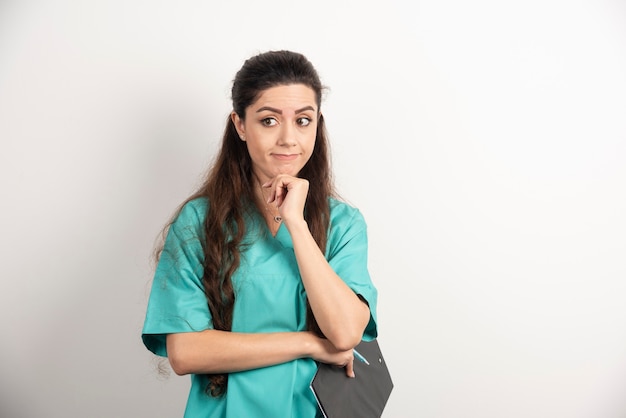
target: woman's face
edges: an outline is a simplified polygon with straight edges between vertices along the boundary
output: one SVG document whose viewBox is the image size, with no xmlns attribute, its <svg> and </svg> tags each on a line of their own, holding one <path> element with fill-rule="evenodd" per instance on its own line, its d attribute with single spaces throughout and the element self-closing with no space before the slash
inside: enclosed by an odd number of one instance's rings
<svg viewBox="0 0 626 418">
<path fill-rule="evenodd" d="M 234 111 L 231 117 L 240 136 L 246 143 L 252 161 L 253 171 L 262 183 L 266 182 L 279 174 L 297 175 L 311 157 L 315 144 L 319 111 L 317 105 L 315 92 L 308 86 L 300 84 L 274 86 L 264 91 L 255 102 L 246 108 L 245 120 L 242 120 Z"/>
</svg>

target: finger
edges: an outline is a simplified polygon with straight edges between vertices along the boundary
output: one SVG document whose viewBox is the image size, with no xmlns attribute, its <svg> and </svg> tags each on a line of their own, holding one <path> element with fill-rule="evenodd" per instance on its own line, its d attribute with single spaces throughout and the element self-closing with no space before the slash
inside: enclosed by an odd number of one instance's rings
<svg viewBox="0 0 626 418">
<path fill-rule="evenodd" d="M 281 207 L 287 195 L 288 190 L 286 187 L 276 188 L 276 201 L 277 207 Z"/>
<path fill-rule="evenodd" d="M 267 203 L 270 203 L 276 201 L 278 207 L 284 201 L 288 186 L 288 184 L 280 177 L 268 181 L 261 186 L 264 188 L 268 188 L 270 191 Z"/>
<path fill-rule="evenodd" d="M 283 203 L 286 197 L 288 190 L 288 183 L 286 183 L 281 179 L 279 179 L 276 183 L 273 191 L 274 191 L 275 200 L 278 207 L 280 207 Z"/>
<path fill-rule="evenodd" d="M 355 375 L 353 367 L 353 360 L 350 360 L 345 367 L 346 369 L 346 375 L 349 377 L 354 378 L 355 376 Z"/>
<path fill-rule="evenodd" d="M 269 194 L 266 203 L 270 203 L 274 201 L 276 198 L 275 191 L 273 187 L 273 180 L 269 180 L 269 181 L 261 185 L 262 188 L 266 188 L 269 189 Z"/>
</svg>

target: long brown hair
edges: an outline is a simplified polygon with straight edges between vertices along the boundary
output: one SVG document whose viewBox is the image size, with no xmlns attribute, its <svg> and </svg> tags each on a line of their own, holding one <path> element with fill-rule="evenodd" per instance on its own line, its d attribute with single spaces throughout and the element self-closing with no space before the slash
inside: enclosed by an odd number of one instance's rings
<svg viewBox="0 0 626 418">
<path fill-rule="evenodd" d="M 215 330 L 231 331 L 235 294 L 231 279 L 239 264 L 243 238 L 246 231 L 244 220 L 246 212 L 256 210 L 252 162 L 245 143 L 241 140 L 229 115 L 226 123 L 220 150 L 201 187 L 181 204 L 180 208 L 193 199 L 205 196 L 209 201 L 202 240 L 204 255 L 204 275 L 202 281 Z M 233 82 L 231 95 L 234 112 L 244 121 L 246 108 L 255 102 L 261 93 L 269 88 L 281 85 L 302 84 L 308 86 L 315 92 L 318 108 L 321 108 L 322 95 L 324 88 L 314 67 L 303 54 L 283 50 L 266 52 L 248 59 L 237 73 Z M 312 235 L 321 250 L 325 252 L 330 213 L 328 198 L 335 195 L 331 170 L 329 146 L 323 117 L 320 112 L 318 122 L 314 150 L 309 160 L 297 176 L 309 180 L 309 191 L 305 206 L 305 217 Z M 215 397 L 223 395 L 227 388 L 227 374 L 210 374 L 206 392 Z M 309 330 L 321 333 L 307 302 L 307 326 Z M 157 251 L 157 259 L 161 249 Z"/>
</svg>

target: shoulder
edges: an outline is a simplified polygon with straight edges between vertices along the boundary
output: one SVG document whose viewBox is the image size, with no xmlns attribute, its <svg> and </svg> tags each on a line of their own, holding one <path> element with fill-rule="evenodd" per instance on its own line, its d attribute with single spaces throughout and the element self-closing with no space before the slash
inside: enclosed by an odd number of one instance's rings
<svg viewBox="0 0 626 418">
<path fill-rule="evenodd" d="M 363 220 L 363 216 L 358 208 L 346 202 L 333 197 L 329 198 L 329 202 L 331 218 L 331 222 L 334 220 L 338 220 L 355 219 L 355 218 Z"/>
<path fill-rule="evenodd" d="M 326 256 L 330 259 L 335 257 L 340 253 L 348 254 L 361 253 L 367 248 L 367 226 L 364 218 L 360 210 L 356 207 L 344 201 L 333 198 L 329 200 L 330 208 L 330 221 L 326 251 Z"/>
<path fill-rule="evenodd" d="M 186 223 L 196 221 L 204 221 L 208 208 L 208 199 L 204 197 L 200 197 L 191 200 L 183 204 L 175 218 L 175 222 L 177 223 L 181 222 Z"/>
<path fill-rule="evenodd" d="M 205 198 L 196 198 L 186 202 L 178 209 L 173 218 L 170 225 L 170 231 L 172 231 L 178 235 L 198 235 L 205 221 L 208 207 L 208 200 Z"/>
<path fill-rule="evenodd" d="M 331 228 L 346 227 L 361 229 L 365 229 L 366 225 L 365 220 L 360 210 L 356 207 L 344 201 L 334 198 L 329 198 L 330 212 L 330 222 Z"/>
</svg>

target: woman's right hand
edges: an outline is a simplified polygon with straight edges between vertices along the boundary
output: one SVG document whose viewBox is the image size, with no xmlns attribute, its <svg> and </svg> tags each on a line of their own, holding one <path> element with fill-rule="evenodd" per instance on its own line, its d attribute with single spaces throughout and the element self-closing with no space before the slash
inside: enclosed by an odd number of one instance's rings
<svg viewBox="0 0 626 418">
<path fill-rule="evenodd" d="M 337 350 L 331 342 L 327 339 L 318 337 L 311 333 L 314 340 L 313 349 L 310 357 L 317 361 L 346 369 L 346 375 L 349 377 L 355 377 L 353 367 L 354 355 L 352 349 L 345 351 Z"/>
</svg>

